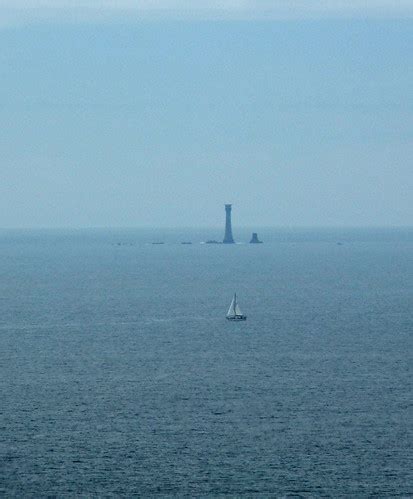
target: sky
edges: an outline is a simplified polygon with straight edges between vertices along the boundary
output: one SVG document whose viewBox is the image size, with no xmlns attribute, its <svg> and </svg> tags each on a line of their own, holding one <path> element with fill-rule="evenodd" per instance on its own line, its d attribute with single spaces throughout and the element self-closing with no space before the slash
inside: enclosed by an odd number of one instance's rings
<svg viewBox="0 0 413 499">
<path fill-rule="evenodd" d="M 0 0 L 0 228 L 95 227 L 159 227 L 222 226 L 225 203 L 233 203 L 234 225 L 241 227 L 413 226 L 413 1 L 305 0 L 202 0 L 196 3 L 183 0 L 103 0 L 99 2 L 92 0 Z"/>
</svg>

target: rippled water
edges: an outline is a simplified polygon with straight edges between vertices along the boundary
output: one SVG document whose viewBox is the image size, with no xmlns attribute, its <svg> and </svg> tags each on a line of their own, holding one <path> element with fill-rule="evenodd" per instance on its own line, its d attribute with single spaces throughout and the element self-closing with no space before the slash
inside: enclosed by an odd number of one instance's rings
<svg viewBox="0 0 413 499">
<path fill-rule="evenodd" d="M 217 496 L 303 496 L 389 497 L 412 495 L 411 451 L 413 244 L 413 231 L 262 231 L 263 245 L 179 245 L 179 240 L 205 241 L 210 233 L 131 231 L 37 232 L 0 231 L 0 495 L 11 496 Z M 229 323 L 224 317 L 234 290 L 249 320 L 245 323 Z M 145 244 L 163 238 L 165 245 Z M 249 233 L 237 236 L 247 241 Z"/>
</svg>

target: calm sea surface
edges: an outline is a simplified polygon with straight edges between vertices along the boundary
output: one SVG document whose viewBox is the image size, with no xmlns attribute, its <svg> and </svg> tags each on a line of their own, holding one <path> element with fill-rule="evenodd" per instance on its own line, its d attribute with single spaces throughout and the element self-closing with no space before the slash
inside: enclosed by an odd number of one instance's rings
<svg viewBox="0 0 413 499">
<path fill-rule="evenodd" d="M 395 230 L 322 230 L 260 230 L 264 245 L 200 245 L 199 241 L 222 237 L 221 231 L 164 231 L 148 230 L 100 231 L 0 231 L 0 496 L 39 497 L 151 496 L 344 497 L 412 497 L 412 434 L 413 229 Z M 234 291 L 239 294 L 240 306 L 248 316 L 247 323 L 229 323 L 224 317 Z M 235 232 L 238 240 L 248 240 L 250 233 Z M 193 240 L 193 245 L 180 245 L 182 240 Z M 164 245 L 149 244 L 162 239 Z"/>
</svg>

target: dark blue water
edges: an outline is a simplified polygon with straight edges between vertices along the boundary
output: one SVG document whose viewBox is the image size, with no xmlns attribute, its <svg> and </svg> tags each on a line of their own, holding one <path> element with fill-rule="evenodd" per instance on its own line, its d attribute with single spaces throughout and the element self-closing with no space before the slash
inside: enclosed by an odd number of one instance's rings
<svg viewBox="0 0 413 499">
<path fill-rule="evenodd" d="M 184 231 L 0 231 L 0 495 L 26 497 L 53 496 L 172 496 L 383 497 L 412 496 L 412 432 L 413 230 L 261 231 L 262 245 L 180 245 L 178 241 L 191 239 L 195 243 L 221 234 Z M 234 290 L 249 321 L 230 324 L 224 317 Z M 165 245 L 145 244 L 153 240 L 165 240 Z M 247 241 L 249 234 L 236 234 Z"/>
</svg>

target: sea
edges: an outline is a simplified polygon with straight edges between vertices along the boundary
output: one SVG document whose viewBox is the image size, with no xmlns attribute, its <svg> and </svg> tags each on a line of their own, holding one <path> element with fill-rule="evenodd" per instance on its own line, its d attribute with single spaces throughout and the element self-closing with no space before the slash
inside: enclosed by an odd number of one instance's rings
<svg viewBox="0 0 413 499">
<path fill-rule="evenodd" d="M 248 244 L 252 231 L 235 230 L 236 245 L 200 244 L 209 239 L 222 239 L 221 229 L 0 230 L 0 497 L 291 497 L 295 498 L 328 497 L 413 497 L 412 423 L 413 343 L 413 229 L 261 229 L 257 233 L 263 244 Z M 248 321 L 236 324 L 224 318 L 235 291 Z"/>
</svg>

